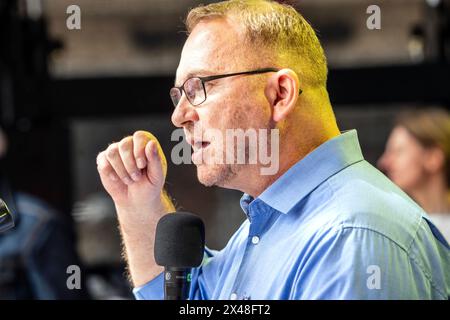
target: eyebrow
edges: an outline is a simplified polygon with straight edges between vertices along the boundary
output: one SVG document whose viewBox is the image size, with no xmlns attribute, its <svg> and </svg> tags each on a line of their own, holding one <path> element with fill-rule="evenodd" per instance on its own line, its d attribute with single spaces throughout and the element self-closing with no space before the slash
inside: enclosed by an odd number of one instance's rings
<svg viewBox="0 0 450 320">
<path fill-rule="evenodd" d="M 196 76 L 200 77 L 207 76 L 212 73 L 211 72 L 210 70 L 202 69 L 196 69 L 191 71 L 186 74 L 183 81 L 178 81 L 175 78 L 174 85 L 176 87 L 178 87 L 188 79 L 192 77 L 196 77 Z M 177 83 L 177 81 L 178 82 L 178 86 Z"/>
</svg>

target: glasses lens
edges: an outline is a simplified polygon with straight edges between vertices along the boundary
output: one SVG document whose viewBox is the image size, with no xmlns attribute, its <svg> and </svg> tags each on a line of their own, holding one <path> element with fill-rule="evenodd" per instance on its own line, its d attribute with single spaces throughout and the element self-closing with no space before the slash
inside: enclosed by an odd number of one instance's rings
<svg viewBox="0 0 450 320">
<path fill-rule="evenodd" d="M 201 79 L 197 78 L 189 78 L 184 85 L 184 89 L 187 97 L 190 103 L 195 106 L 200 104 L 206 100 L 204 99 L 206 99 L 204 90 Z"/>
<path fill-rule="evenodd" d="M 179 89 L 175 87 L 173 89 L 172 87 L 169 93 L 174 106 L 175 107 L 177 106 L 181 98 L 181 93 Z"/>
</svg>

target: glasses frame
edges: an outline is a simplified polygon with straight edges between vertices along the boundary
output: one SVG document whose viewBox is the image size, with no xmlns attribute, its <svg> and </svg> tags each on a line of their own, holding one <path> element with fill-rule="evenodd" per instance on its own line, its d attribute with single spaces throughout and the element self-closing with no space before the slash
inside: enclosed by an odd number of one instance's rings
<svg viewBox="0 0 450 320">
<path fill-rule="evenodd" d="M 177 87 L 176 85 L 169 90 L 171 91 L 174 89 L 178 89 L 180 93 L 180 99 L 176 106 L 173 100 L 171 94 L 171 100 L 176 108 L 184 92 L 186 98 L 192 106 L 196 107 L 206 101 L 207 97 L 205 85 L 206 82 L 228 77 L 240 75 L 248 75 L 261 74 L 271 72 L 277 72 L 280 70 L 276 68 L 262 68 L 254 70 L 241 72 L 240 72 L 209 76 L 201 77 L 197 76 L 186 79 L 182 85 Z M 205 99 L 199 103 L 195 104 L 191 102 L 184 88 L 186 82 L 194 78 L 198 78 L 201 81 Z M 299 94 L 301 94 L 302 92 L 301 88 Z"/>
</svg>

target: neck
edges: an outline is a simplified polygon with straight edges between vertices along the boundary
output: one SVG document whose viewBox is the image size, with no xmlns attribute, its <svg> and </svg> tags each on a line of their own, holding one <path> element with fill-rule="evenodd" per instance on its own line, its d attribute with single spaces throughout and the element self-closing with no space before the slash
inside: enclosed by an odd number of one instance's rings
<svg viewBox="0 0 450 320">
<path fill-rule="evenodd" d="M 275 174 L 269 175 L 262 175 L 260 170 L 265 166 L 260 165 L 246 166 L 242 167 L 238 175 L 239 177 L 232 188 L 240 190 L 256 198 L 287 171 L 299 161 L 323 143 L 341 134 L 336 126 L 336 129 L 324 134 L 325 130 L 321 130 L 321 134 L 309 136 L 307 140 L 298 141 L 288 140 L 283 140 L 280 136 L 279 159 L 279 167 Z M 297 137 L 302 137 L 303 135 L 296 134 Z"/>
<path fill-rule="evenodd" d="M 427 182 L 421 184 L 421 186 L 415 189 L 410 192 L 411 197 L 415 199 L 415 200 L 426 212 L 431 214 L 436 213 L 450 213 L 450 205 L 449 192 L 446 184 L 445 179 L 442 174 L 437 174 L 430 177 Z"/>
</svg>

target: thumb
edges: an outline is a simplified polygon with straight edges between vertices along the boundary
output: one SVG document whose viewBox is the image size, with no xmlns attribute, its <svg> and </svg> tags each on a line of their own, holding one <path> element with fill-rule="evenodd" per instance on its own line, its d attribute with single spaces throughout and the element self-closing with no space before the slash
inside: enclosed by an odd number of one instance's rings
<svg viewBox="0 0 450 320">
<path fill-rule="evenodd" d="M 152 140 L 147 143 L 145 149 L 145 153 L 147 160 L 148 165 L 147 166 L 147 177 L 152 184 L 162 188 L 165 179 L 165 175 L 167 170 L 167 166 L 165 158 L 161 150 L 159 150 L 157 141 Z"/>
</svg>

